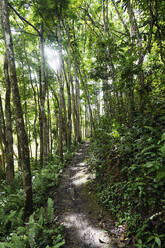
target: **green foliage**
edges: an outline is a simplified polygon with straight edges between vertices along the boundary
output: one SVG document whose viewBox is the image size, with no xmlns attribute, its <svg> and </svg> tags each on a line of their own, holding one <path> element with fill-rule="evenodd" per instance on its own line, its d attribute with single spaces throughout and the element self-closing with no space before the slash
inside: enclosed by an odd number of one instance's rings
<svg viewBox="0 0 165 248">
<path fill-rule="evenodd" d="M 62 246 L 61 244 L 65 242 L 63 238 L 60 233 L 61 229 L 53 222 L 54 212 L 53 200 L 50 198 L 48 198 L 47 205 L 46 209 L 42 207 L 32 214 L 29 219 L 28 223 L 26 223 L 25 234 L 26 235 L 27 235 L 30 246 L 31 247 L 42 247 L 46 245 L 49 245 L 50 247 L 54 247 L 54 245 Z"/>
<path fill-rule="evenodd" d="M 29 218 L 28 222 L 24 226 L 20 226 L 15 229 L 13 233 L 12 233 L 7 237 L 8 242 L 2 242 L 0 243 L 0 247 L 6 247 L 4 248 L 10 247 L 14 248 L 15 247 L 28 247 L 32 248 L 43 247 L 45 246 L 54 248 L 55 247 L 61 247 L 65 242 L 61 234 L 60 234 L 62 230 L 58 227 L 56 225 L 53 221 L 53 217 L 54 209 L 53 202 L 51 198 L 48 198 L 47 208 L 46 206 L 45 210 L 42 206 L 41 208 L 36 210 Z"/>
<path fill-rule="evenodd" d="M 107 106 L 109 110 L 108 117 L 102 117 L 96 131 L 93 143 L 94 150 L 91 156 L 91 166 L 95 171 L 99 183 L 98 190 L 98 195 L 101 202 L 120 220 L 128 222 L 128 232 L 136 236 L 138 247 L 160 247 L 164 245 L 164 238 L 161 225 L 164 221 L 164 215 L 157 213 L 163 213 L 165 206 L 164 184 L 165 174 L 165 132 L 164 128 L 165 120 L 164 104 L 165 86 L 164 56 L 165 52 L 164 40 L 165 34 L 165 1 L 131 0 L 130 9 L 128 0 L 109 1 L 107 12 L 103 10 L 103 1 L 71 0 L 40 0 L 34 1 L 12 0 L 11 4 L 19 13 L 39 30 L 42 22 L 44 26 L 44 34 L 45 46 L 51 42 L 59 49 L 59 40 L 57 26 L 59 18 L 61 27 L 63 59 L 66 79 L 75 78 L 75 63 L 78 67 L 77 74 L 79 78 L 79 71 L 85 79 L 93 112 L 94 120 L 97 115 L 97 111 L 103 104 L 102 95 L 107 94 Z M 42 170 L 35 165 L 33 172 L 34 212 L 24 228 L 22 219 L 23 207 L 23 193 L 20 175 L 10 187 L 3 184 L 0 201 L 0 220 L 1 224 L 0 235 L 2 247 L 25 247 L 29 245 L 36 248 L 36 239 L 40 240 L 40 246 L 49 247 L 60 247 L 63 241 L 57 233 L 54 243 L 49 244 L 46 238 L 52 235 L 47 225 L 52 225 L 53 219 L 53 203 L 50 198 L 46 208 L 47 196 L 48 192 L 59 183 L 59 176 L 62 172 L 64 166 L 59 163 L 59 157 L 52 157 Z M 40 107 L 35 104 L 35 97 L 39 105 L 41 96 L 39 68 L 40 64 L 39 41 L 38 35 L 31 26 L 21 20 L 10 9 L 10 22 L 11 26 L 19 86 L 26 127 L 32 150 L 34 140 L 39 138 L 39 118 Z M 52 132 L 54 139 L 53 148 L 57 149 L 58 127 L 58 114 L 59 110 L 57 102 L 53 107 L 53 94 L 48 94 L 50 109 L 50 125 L 55 128 Z M 51 86 L 55 87 L 58 99 L 60 90 L 55 85 L 58 77 L 46 66 L 45 74 L 49 92 Z M 82 126 L 84 123 L 84 108 L 82 99 L 86 105 L 86 97 L 83 91 L 81 95 L 81 102 Z M 2 96 L 4 97 L 4 81 L 2 75 L 0 79 Z M 65 153 L 65 161 L 70 159 L 72 153 Z M 4 44 L 0 42 L 0 52 L 4 54 Z M 71 54 L 71 68 L 69 76 L 69 61 L 68 54 Z M 144 116 L 138 116 L 142 104 Z M 154 227 L 150 220 L 150 216 L 155 216 Z M 0 74 L 3 75 L 3 65 L 0 61 Z M 66 98 L 66 83 L 64 81 L 64 94 Z M 56 119 L 54 117 L 53 108 L 55 108 Z M 120 17 L 114 7 L 114 1 Z M 39 237 L 47 237 L 42 241 Z M 99 98 L 101 104 L 97 107 Z M 85 88 L 80 85 L 81 91 Z M 102 13 L 105 12 L 105 19 Z M 49 114 L 45 114 L 49 119 Z M 35 116 L 37 119 L 34 124 Z"/>
<path fill-rule="evenodd" d="M 165 144 L 163 121 L 156 127 L 154 120 L 148 119 L 144 119 L 144 125 L 139 125 L 138 122 L 131 127 L 124 125 L 115 124 L 106 119 L 102 121 L 92 141 L 91 160 L 90 159 L 91 167 L 96 173 L 96 193 L 100 202 L 117 218 L 120 223 L 126 222 L 128 227 L 127 231 L 129 235 L 134 236 L 137 243 L 137 247 L 148 248 L 164 247 L 165 243 L 164 227 L 165 223 L 165 217 L 164 213 L 165 203 L 165 195 L 164 191 L 165 183 L 165 173 L 164 160 L 165 154 L 164 150 Z"/>
<path fill-rule="evenodd" d="M 54 161 L 55 163 L 54 159 L 51 163 L 50 161 L 47 166 L 40 171 L 41 170 L 35 170 L 33 176 L 33 184 L 34 198 L 33 198 L 35 206 L 40 206 L 42 201 L 43 203 L 44 201 L 44 200 L 47 194 L 48 190 L 50 190 L 51 187 L 58 185 L 59 180 L 59 176 L 62 171 L 62 169 L 63 165 L 59 163 L 59 161 L 55 165 Z M 57 160 L 55 161 L 57 162 Z"/>
<path fill-rule="evenodd" d="M 1 190 L 0 207 L 0 224 L 1 222 L 0 237 L 1 241 L 0 244 L 0 248 L 34 248 L 43 247 L 56 248 L 64 246 L 65 241 L 62 235 L 62 228 L 57 226 L 54 220 L 54 203 L 50 196 L 47 200 L 47 194 L 51 195 L 51 188 L 58 185 L 59 179 L 60 174 L 62 173 L 62 169 L 64 165 L 60 163 L 58 157 L 54 157 L 49 160 L 43 169 L 33 170 L 33 188 L 34 212 L 24 224 L 23 217 L 23 191 L 22 186 L 21 179 L 21 173 L 18 173 L 13 184 L 9 186 L 4 183 L 3 182 Z"/>
<path fill-rule="evenodd" d="M 50 198 L 48 198 L 47 214 L 47 218 L 50 223 L 53 219 L 54 215 L 54 204 L 52 199 Z"/>
</svg>

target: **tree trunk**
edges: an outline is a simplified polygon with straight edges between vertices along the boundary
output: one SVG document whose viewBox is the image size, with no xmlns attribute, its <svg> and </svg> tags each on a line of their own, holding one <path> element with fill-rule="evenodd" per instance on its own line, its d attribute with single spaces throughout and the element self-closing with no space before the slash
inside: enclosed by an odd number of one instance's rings
<svg viewBox="0 0 165 248">
<path fill-rule="evenodd" d="M 75 101 L 76 113 L 77 131 L 77 141 L 80 142 L 81 142 L 82 137 L 81 130 L 80 115 L 81 104 L 80 99 L 80 86 L 78 76 L 78 67 L 76 59 L 75 62 L 75 86 L 76 92 L 75 90 L 76 94 L 75 97 L 76 103 Z"/>
<path fill-rule="evenodd" d="M 76 107 L 75 92 L 73 82 L 74 81 L 71 81 L 71 85 L 72 95 L 72 111 L 73 109 L 72 114 L 73 118 L 74 130 L 74 142 L 76 145 L 77 139 L 77 132 L 78 134 L 77 130 L 77 126 L 76 115 L 77 117 L 76 111 Z"/>
<path fill-rule="evenodd" d="M 79 72 L 79 61 L 77 55 L 78 55 L 76 50 L 75 52 L 75 48 L 76 47 L 72 46 L 74 62 L 75 82 L 75 91 L 72 90 L 72 95 L 74 92 L 74 114 L 75 132 L 75 136 L 76 142 L 81 142 L 82 138 L 81 127 L 81 119 L 80 115 L 81 109 L 80 92 L 80 84 L 78 76 Z M 76 41 L 76 37 L 74 27 L 74 22 L 73 20 L 72 25 L 73 35 L 75 44 L 77 43 Z M 70 44 L 71 46 L 71 42 L 69 40 Z M 71 87 L 74 89 L 74 86 Z M 73 82 L 72 83 L 73 85 Z"/>
<path fill-rule="evenodd" d="M 95 125 L 93 117 L 92 109 L 91 106 L 89 94 L 87 85 L 86 84 L 86 83 L 83 78 L 80 69 L 79 72 L 82 84 L 83 84 L 85 95 L 89 110 L 90 117 L 91 129 L 91 136 L 92 134 L 92 129 L 94 132 L 95 134 Z"/>
<path fill-rule="evenodd" d="M 103 15 L 104 29 L 104 33 L 105 37 L 106 37 L 110 36 L 109 27 L 108 10 L 108 0 L 102 0 L 102 11 Z M 104 114 L 108 117 L 110 113 L 109 112 L 109 101 L 108 97 L 109 93 L 109 84 L 108 79 L 104 79 L 106 80 L 103 80 L 103 84 L 102 88 L 103 92 L 104 108 Z M 111 55 L 109 53 L 109 48 L 105 50 L 105 51 L 107 57 L 111 57 Z M 107 73 L 108 70 L 107 66 L 107 64 L 105 69 Z"/>
<path fill-rule="evenodd" d="M 67 128 L 67 146 L 69 151 L 71 149 L 72 137 L 72 120 L 71 116 L 72 112 L 71 103 L 71 95 L 70 84 L 70 80 L 67 80 L 67 87 L 68 103 L 68 113 Z"/>
<path fill-rule="evenodd" d="M 54 114 L 56 122 L 54 125 L 56 126 L 56 129 L 54 131 L 54 137 L 57 141 L 58 139 L 58 143 L 61 145 L 59 138 L 59 118 L 60 120 L 59 115 L 59 109 L 60 109 L 58 96 L 57 95 L 53 87 L 51 87 L 51 91 L 54 97 L 53 99 L 54 105 Z M 63 148 L 61 152 L 60 152 L 59 145 L 54 148 L 58 148 L 59 155 L 60 154 L 61 154 L 61 160 L 63 160 Z M 52 142 L 51 146 L 53 147 L 53 136 L 52 138 Z"/>
<path fill-rule="evenodd" d="M 139 108 L 142 115 L 144 111 L 145 93 L 144 85 L 145 79 L 143 69 L 143 62 L 144 58 L 142 42 L 141 37 L 136 19 L 135 20 L 135 15 L 133 9 L 132 4 L 129 0 L 127 6 L 127 10 L 129 17 L 130 24 L 131 30 L 130 35 L 131 33 L 131 41 L 133 35 L 136 39 L 136 46 L 138 53 L 138 61 L 139 69 L 138 67 L 139 73 L 138 73 L 139 91 Z M 133 43 L 133 41 L 131 42 Z M 131 45 L 133 46 L 133 44 Z"/>
<path fill-rule="evenodd" d="M 68 115 L 66 127 L 67 127 L 67 133 L 66 131 L 67 139 L 67 147 L 69 151 L 71 147 L 72 137 L 72 121 L 71 116 L 72 112 L 71 105 L 71 93 L 70 84 L 71 78 L 70 80 L 71 75 L 69 75 L 69 80 L 67 77 L 64 64 L 63 58 L 62 57 L 62 62 L 63 70 L 65 78 L 67 88 L 68 104 Z"/>
<path fill-rule="evenodd" d="M 29 155 L 28 140 L 25 128 L 22 109 L 19 92 L 16 73 L 15 63 L 14 52 L 11 33 L 9 20 L 8 5 L 8 1 L 6 0 L 1 0 L 0 2 L 1 16 L 2 28 L 5 42 L 7 57 L 8 64 L 9 68 L 12 91 L 14 107 L 15 119 L 17 130 L 18 141 L 20 145 L 21 159 L 21 163 L 23 171 L 23 175 L 24 197 L 24 215 L 25 217 L 29 216 L 32 212 L 32 184 L 31 177 L 30 160 Z"/>
<path fill-rule="evenodd" d="M 1 165 L 0 165 L 3 171 L 5 172 L 5 166 L 6 150 L 7 145 L 6 136 L 6 128 L 5 124 L 4 115 L 1 96 L 0 94 L 0 152 L 1 150 L 0 157 L 1 162 L 0 160 Z"/>
<path fill-rule="evenodd" d="M 29 74 L 29 78 L 33 93 L 34 100 L 35 106 L 35 116 L 33 126 L 34 130 L 33 132 L 35 143 L 35 153 L 33 153 L 33 155 L 35 158 L 35 163 L 37 166 L 38 154 L 38 145 L 37 138 L 38 134 L 37 125 L 36 126 L 37 122 L 38 114 L 37 93 L 35 89 L 35 86 L 33 85 L 34 84 L 36 80 L 34 78 L 34 83 L 33 83 L 32 74 L 31 68 L 29 64 L 28 57 L 28 55 L 26 51 L 26 45 L 24 42 L 24 50 L 26 59 L 27 67 L 28 65 Z M 37 88 L 37 83 L 36 86 Z"/>
<path fill-rule="evenodd" d="M 37 98 L 37 94 L 34 86 L 33 83 L 31 76 L 31 70 L 30 72 L 30 80 L 33 92 L 35 105 L 35 116 L 33 125 L 34 127 L 34 132 L 35 148 L 35 164 L 37 164 L 38 156 L 38 146 L 37 135 L 38 137 L 37 132 L 38 134 L 37 129 L 36 123 L 37 125 L 38 111 Z"/>
<path fill-rule="evenodd" d="M 68 150 L 72 149 L 71 148 L 72 138 L 72 109 L 71 92 L 71 84 L 72 80 L 71 69 L 71 61 L 70 44 L 70 40 L 68 37 L 68 44 L 69 42 L 68 47 L 69 45 L 68 52 L 68 75 L 67 86 L 68 102 L 68 122 L 67 126 L 68 130 Z"/>
<path fill-rule="evenodd" d="M 96 92 L 96 99 L 95 97 L 96 105 L 96 122 L 99 123 L 100 117 L 100 93 L 98 89 Z"/>
<path fill-rule="evenodd" d="M 59 125 L 58 123 L 59 129 L 59 135 L 58 138 L 59 136 L 58 145 L 59 154 L 61 162 L 63 162 L 63 125 L 62 110 L 61 97 L 60 95 L 60 100 L 59 105 L 60 103 L 59 112 Z"/>
<path fill-rule="evenodd" d="M 0 173 L 0 179 L 1 179 L 6 176 L 5 173 L 5 154 L 3 142 L 2 138 L 1 134 L 2 136 L 1 129 L 0 131 L 0 171 L 1 175 Z"/>
<path fill-rule="evenodd" d="M 109 106 L 108 91 L 108 80 L 103 80 L 102 87 L 103 94 L 104 108 L 104 114 L 107 116 L 109 116 Z"/>
<path fill-rule="evenodd" d="M 61 13 L 59 13 L 58 16 L 57 32 L 58 36 L 58 47 L 59 51 L 60 63 L 61 68 L 59 70 L 58 74 L 58 78 L 60 94 L 60 102 L 59 102 L 61 110 L 60 109 L 59 115 L 63 114 L 61 115 L 63 116 L 59 118 L 62 118 L 62 130 L 66 145 L 66 147 L 68 143 L 67 138 L 68 138 L 67 131 L 67 123 L 66 106 L 64 94 L 64 88 L 63 75 L 62 70 L 64 70 L 63 62 L 62 45 L 61 25 Z M 59 123 L 60 125 L 60 122 Z"/>
<path fill-rule="evenodd" d="M 4 70 L 5 79 L 6 89 L 5 106 L 6 124 L 6 163 L 6 174 L 7 180 L 9 184 L 13 181 L 14 177 L 14 162 L 13 153 L 14 155 L 13 146 L 13 138 L 12 125 L 11 106 L 10 104 L 11 100 L 10 101 L 11 95 L 11 83 L 9 77 L 8 70 L 7 55 L 5 55 Z"/>
<path fill-rule="evenodd" d="M 48 137 L 48 154 L 51 154 L 52 156 L 51 151 L 51 121 L 52 123 L 51 118 L 50 103 L 49 99 L 50 95 L 49 96 L 49 91 L 47 88 L 47 105 L 48 119 L 47 117 L 48 121 L 47 119 L 48 129 L 48 135 L 47 133 Z"/>
<path fill-rule="evenodd" d="M 59 155 L 62 162 L 63 162 L 63 138 L 64 136 L 66 140 L 66 133 L 65 133 L 66 131 L 65 126 L 66 128 L 65 123 L 63 118 L 64 102 L 64 92 L 61 72 L 60 71 L 58 78 L 59 86 L 60 90 L 59 95 L 59 120 L 58 127 L 59 125 L 58 145 Z M 67 142 L 66 143 L 67 145 Z"/>
<path fill-rule="evenodd" d="M 48 155 L 48 153 L 49 135 L 47 119 L 45 109 L 45 105 L 47 89 L 47 85 L 45 71 L 45 60 L 44 43 L 43 28 L 43 24 L 41 24 L 41 30 L 40 43 L 41 61 L 41 70 L 40 95 L 40 162 L 42 167 L 44 163 L 47 159 Z"/>
<path fill-rule="evenodd" d="M 90 137 L 89 122 L 90 117 L 89 116 L 89 111 L 88 104 L 85 104 L 85 137 L 88 138 Z"/>
<path fill-rule="evenodd" d="M 70 107 L 70 113 L 69 112 L 67 113 L 69 114 L 71 113 L 71 114 L 73 117 L 74 133 L 74 143 L 76 143 L 78 138 L 77 137 L 77 131 L 76 114 L 76 104 L 74 88 L 72 75 L 71 70 L 71 50 L 70 33 L 69 27 L 67 24 L 66 32 L 67 30 L 68 42 L 68 58 L 67 62 L 68 70 L 68 76 L 69 84 L 71 88 L 70 96 L 71 98 L 71 94 L 72 96 L 72 100 L 70 100 L 70 104 L 68 108 L 68 112 L 69 111 L 69 109 Z M 68 114 L 68 121 L 69 123 L 69 115 Z M 70 132 L 72 133 L 72 126 Z M 68 99 L 68 103 L 69 105 L 69 100 Z M 72 94 L 71 93 L 72 91 Z"/>
</svg>

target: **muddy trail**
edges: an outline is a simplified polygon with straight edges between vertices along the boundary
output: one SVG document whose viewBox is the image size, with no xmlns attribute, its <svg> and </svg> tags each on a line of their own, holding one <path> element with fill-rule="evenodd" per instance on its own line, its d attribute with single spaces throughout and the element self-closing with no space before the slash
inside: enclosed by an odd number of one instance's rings
<svg viewBox="0 0 165 248">
<path fill-rule="evenodd" d="M 68 167 L 66 167 L 61 178 L 60 186 L 55 194 L 55 213 L 58 224 L 64 225 L 65 239 L 66 237 L 66 244 L 64 248 L 115 248 L 130 247 L 125 242 L 125 238 L 122 238 L 124 234 L 124 227 L 120 226 L 116 227 L 110 217 L 96 202 L 93 198 L 88 190 L 88 182 L 92 180 L 93 176 L 88 170 L 87 160 L 88 156 L 88 142 L 81 145 L 79 151 L 75 155 Z"/>
</svg>

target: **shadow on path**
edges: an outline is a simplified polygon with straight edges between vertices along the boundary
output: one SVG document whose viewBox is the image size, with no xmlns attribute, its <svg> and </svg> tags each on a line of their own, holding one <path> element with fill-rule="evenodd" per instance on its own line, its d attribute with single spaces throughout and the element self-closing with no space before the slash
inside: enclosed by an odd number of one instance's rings
<svg viewBox="0 0 165 248">
<path fill-rule="evenodd" d="M 65 248 L 111 248 L 126 247 L 118 244 L 113 239 L 113 235 L 110 237 L 108 234 L 110 230 L 112 234 L 118 232 L 123 232 L 122 228 L 116 229 L 113 223 L 109 217 L 103 215 L 101 208 L 92 200 L 90 195 L 87 191 L 87 182 L 92 179 L 92 175 L 88 171 L 86 160 L 88 156 L 88 144 L 84 143 L 74 157 L 70 165 L 65 169 L 63 174 L 61 180 L 60 186 L 55 194 L 55 213 L 58 218 L 58 223 L 64 225 L 65 229 L 66 237 L 66 243 Z M 103 225 L 106 221 L 106 226 Z"/>
</svg>

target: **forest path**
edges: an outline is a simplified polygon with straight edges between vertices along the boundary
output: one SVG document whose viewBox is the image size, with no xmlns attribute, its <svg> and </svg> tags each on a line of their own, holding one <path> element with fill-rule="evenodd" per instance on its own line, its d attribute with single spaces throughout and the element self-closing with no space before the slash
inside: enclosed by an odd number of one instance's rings
<svg viewBox="0 0 165 248">
<path fill-rule="evenodd" d="M 88 143 L 83 143 L 78 151 L 75 155 L 70 164 L 65 169 L 61 178 L 60 186 L 55 194 L 55 214 L 57 218 L 58 224 L 62 224 L 65 228 L 66 242 L 65 248 L 115 248 L 126 247 L 123 242 L 118 241 L 124 231 L 122 226 L 116 228 L 109 215 L 103 211 L 99 205 L 95 201 L 88 191 L 88 187 L 87 185 L 90 180 L 92 180 L 92 174 L 88 170 L 87 162 L 86 161 L 88 157 Z"/>
</svg>

